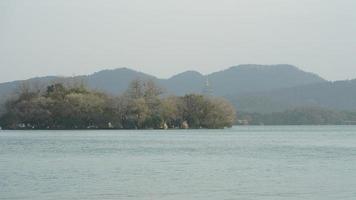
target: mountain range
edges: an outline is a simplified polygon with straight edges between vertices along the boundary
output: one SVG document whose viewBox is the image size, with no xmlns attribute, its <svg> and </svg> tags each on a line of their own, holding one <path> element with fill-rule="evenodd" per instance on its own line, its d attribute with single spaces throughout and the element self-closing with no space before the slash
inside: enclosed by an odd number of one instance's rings
<svg viewBox="0 0 356 200">
<path fill-rule="evenodd" d="M 241 111 L 262 113 L 277 112 L 296 107 L 307 106 L 323 107 L 336 110 L 356 110 L 356 80 L 349 80 L 332 82 L 328 81 L 313 73 L 303 71 L 292 65 L 280 64 L 282 65 L 242 65 L 231 67 L 225 70 L 220 71 L 205 75 L 195 71 L 187 71 L 173 76 L 167 79 L 161 79 L 151 75 L 126 68 L 121 68 L 110 70 L 103 70 L 90 75 L 85 75 L 73 77 L 60 77 L 52 76 L 35 78 L 26 80 L 26 84 L 46 85 L 51 83 L 75 80 L 79 80 L 85 83 L 88 87 L 108 93 L 116 95 L 124 92 L 133 79 L 152 80 L 165 89 L 166 94 L 183 95 L 189 93 L 201 93 L 203 90 L 207 81 L 209 82 L 213 95 L 226 97 Z M 24 81 L 14 81 L 0 84 L 0 98 L 3 101 L 12 94 Z"/>
</svg>

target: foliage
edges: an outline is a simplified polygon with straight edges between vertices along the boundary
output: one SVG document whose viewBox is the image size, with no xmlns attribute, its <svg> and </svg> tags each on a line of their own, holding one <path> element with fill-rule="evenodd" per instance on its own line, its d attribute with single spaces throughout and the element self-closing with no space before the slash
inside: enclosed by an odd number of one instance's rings
<svg viewBox="0 0 356 200">
<path fill-rule="evenodd" d="M 337 125 L 356 124 L 356 112 L 335 111 L 317 107 L 300 107 L 294 109 L 288 110 L 281 112 L 270 113 L 266 114 L 254 113 L 238 113 L 237 124 L 263 125 Z"/>
<path fill-rule="evenodd" d="M 115 97 L 98 92 L 89 90 L 82 85 L 69 87 L 59 83 L 48 86 L 45 91 L 36 90 L 32 91 L 26 88 L 21 90 L 17 98 L 7 101 L 2 115 L 0 118 L 0 127 L 7 129 L 103 129 L 109 128 L 122 129 L 148 129 L 171 128 L 220 128 L 229 127 L 233 125 L 235 114 L 235 110 L 226 100 L 206 97 L 201 95 L 195 94 L 186 95 L 182 97 L 171 96 L 167 97 L 162 97 L 162 89 L 156 86 L 153 81 L 149 81 L 133 80 L 123 95 Z"/>
</svg>

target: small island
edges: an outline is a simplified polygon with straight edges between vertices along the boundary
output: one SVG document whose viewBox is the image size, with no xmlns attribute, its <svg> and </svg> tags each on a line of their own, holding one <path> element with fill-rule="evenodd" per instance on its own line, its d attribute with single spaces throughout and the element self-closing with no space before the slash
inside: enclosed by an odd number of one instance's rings
<svg viewBox="0 0 356 200">
<path fill-rule="evenodd" d="M 28 87 L 23 87 L 16 96 L 5 103 L 4 113 L 0 116 L 0 126 L 4 129 L 27 129 L 50 130 L 93 129 L 196 129 L 204 128 L 209 129 L 219 129 L 233 126 L 235 119 L 235 108 L 226 100 L 222 98 L 200 95 L 202 94 L 188 94 L 184 96 L 172 96 L 164 95 L 163 90 L 155 85 L 153 81 L 145 81 L 137 79 L 131 82 L 128 88 L 124 94 L 117 96 L 110 95 L 97 91 L 89 89 L 82 84 L 74 84 L 70 85 L 62 83 L 55 83 L 42 89 L 33 90 Z"/>
</svg>

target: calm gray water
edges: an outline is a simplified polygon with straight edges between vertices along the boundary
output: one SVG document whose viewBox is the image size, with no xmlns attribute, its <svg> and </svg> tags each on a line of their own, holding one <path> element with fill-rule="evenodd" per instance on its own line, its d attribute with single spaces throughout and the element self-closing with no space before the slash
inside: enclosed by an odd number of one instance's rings
<svg viewBox="0 0 356 200">
<path fill-rule="evenodd" d="M 283 199 L 314 200 L 356 200 L 356 126 L 291 127 L 236 127 L 224 130 L 201 130 L 143 131 L 0 131 L 0 199 L 53 199 L 57 200 L 70 199 L 129 199 L 208 200 L 235 199 L 250 200 L 262 199 L 273 200 Z"/>
</svg>

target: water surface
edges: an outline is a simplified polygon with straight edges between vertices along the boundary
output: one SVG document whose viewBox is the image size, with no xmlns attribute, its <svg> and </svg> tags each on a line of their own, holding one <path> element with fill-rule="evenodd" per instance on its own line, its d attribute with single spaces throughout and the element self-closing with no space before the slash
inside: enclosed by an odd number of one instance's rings
<svg viewBox="0 0 356 200">
<path fill-rule="evenodd" d="M 283 199 L 304 200 L 356 200 L 356 126 L 285 126 L 283 127 L 236 127 L 224 130 L 114 131 L 0 131 L 0 199 L 52 199 L 56 200 L 69 199 L 134 199 L 203 200 L 232 199 L 254 200 L 258 199 L 275 200 Z"/>
</svg>

